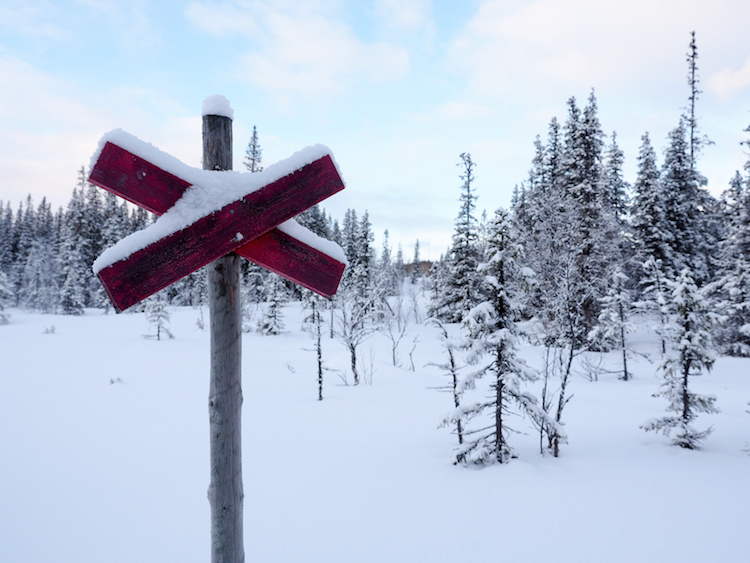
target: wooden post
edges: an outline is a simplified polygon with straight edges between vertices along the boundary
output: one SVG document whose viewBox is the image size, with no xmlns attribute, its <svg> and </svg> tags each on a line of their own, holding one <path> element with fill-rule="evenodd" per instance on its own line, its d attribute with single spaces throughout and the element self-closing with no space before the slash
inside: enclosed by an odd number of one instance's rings
<svg viewBox="0 0 750 563">
<path fill-rule="evenodd" d="M 209 400 L 210 438 L 210 481 L 208 496 L 211 509 L 211 563 L 244 563 L 243 524 L 243 494 L 241 451 L 241 407 L 243 399 L 241 385 L 241 348 L 240 257 L 233 253 L 208 264 L 209 301 L 211 344 L 211 366 Z M 229 117 L 214 115 L 203 115 L 203 169 L 208 170 L 232 170 L 232 121 Z"/>
</svg>

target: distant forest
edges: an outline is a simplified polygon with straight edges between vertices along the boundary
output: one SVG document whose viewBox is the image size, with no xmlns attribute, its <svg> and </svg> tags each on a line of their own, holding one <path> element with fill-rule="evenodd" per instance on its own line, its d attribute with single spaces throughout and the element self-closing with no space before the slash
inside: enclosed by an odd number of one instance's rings
<svg viewBox="0 0 750 563">
<path fill-rule="evenodd" d="M 660 163 L 648 133 L 643 133 L 635 181 L 631 185 L 622 176 L 624 158 L 615 133 L 606 136 L 599 121 L 596 95 L 592 91 L 583 107 L 570 97 L 565 121 L 551 120 L 545 139 L 538 135 L 528 177 L 516 186 L 509 211 L 499 209 L 490 217 L 477 217 L 474 184 L 476 164 L 469 153 L 460 154 L 460 203 L 450 250 L 428 267 L 419 258 L 419 244 L 406 264 L 400 248 L 394 254 L 386 230 L 382 249 L 376 250 L 368 213 L 348 210 L 340 223 L 317 205 L 298 217 L 299 222 L 317 234 L 337 242 L 350 260 L 339 293 L 331 303 L 319 301 L 321 309 L 331 311 L 330 332 L 336 331 L 350 345 L 355 382 L 357 345 L 369 330 L 389 330 L 395 346 L 405 312 L 404 291 L 422 292 L 430 304 L 429 317 L 440 325 L 458 323 L 466 333 L 465 349 L 494 350 L 495 363 L 486 368 L 509 379 L 501 387 L 522 405 L 522 395 L 512 396 L 512 373 L 523 374 L 513 359 L 517 322 L 533 323 L 534 337 L 554 351 L 562 384 L 558 404 L 528 402 L 526 412 L 546 433 L 555 452 L 564 439 L 560 423 L 566 380 L 574 357 L 585 350 L 622 350 L 622 378 L 627 380 L 627 336 L 635 314 L 652 319 L 665 351 L 669 342 L 681 350 L 685 382 L 694 369 L 710 367 L 710 351 L 750 357 L 750 160 L 728 180 L 728 187 L 718 199 L 709 194 L 699 165 L 702 148 L 710 142 L 699 130 L 696 110 L 698 97 L 697 48 L 694 35 L 688 50 L 688 102 L 684 113 L 669 134 Z M 53 212 L 45 198 L 36 206 L 30 196 L 13 210 L 10 202 L 0 202 L 0 322 L 7 322 L 10 306 L 47 313 L 80 314 L 88 307 L 108 309 L 107 297 L 90 267 L 101 251 L 125 236 L 150 224 L 155 218 L 88 183 L 83 168 L 66 209 Z M 242 273 L 247 329 L 275 335 L 284 327 L 279 305 L 290 299 L 313 299 L 307 292 L 245 260 Z M 206 301 L 206 273 L 197 271 L 149 300 L 181 306 L 200 306 Z M 469 441 L 458 455 L 480 461 L 488 454 L 503 462 L 509 454 L 498 429 L 492 445 Z M 246 152 L 245 165 L 250 172 L 261 171 L 262 153 L 255 128 Z M 499 391 L 494 408 L 503 408 Z"/>
</svg>

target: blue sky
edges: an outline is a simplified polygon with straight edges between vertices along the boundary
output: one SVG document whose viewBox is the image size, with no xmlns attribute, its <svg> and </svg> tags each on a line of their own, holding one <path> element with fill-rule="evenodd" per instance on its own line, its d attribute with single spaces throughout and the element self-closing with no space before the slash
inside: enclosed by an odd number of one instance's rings
<svg viewBox="0 0 750 563">
<path fill-rule="evenodd" d="M 45 194 L 56 206 L 66 204 L 80 167 L 87 164 L 101 134 L 120 127 L 195 166 L 200 166 L 200 116 L 202 100 L 216 92 L 225 95 L 234 107 L 235 170 L 239 168 L 253 125 L 257 126 L 267 165 L 309 144 L 324 143 L 334 151 L 348 187 L 323 205 L 339 219 L 347 207 L 369 211 L 378 238 L 387 227 L 394 245 L 401 241 L 407 258 L 417 237 L 424 257 L 437 258 L 449 244 L 459 199 L 459 153 L 470 152 L 475 160 L 479 210 L 508 205 L 513 187 L 526 178 L 536 134 L 545 135 L 551 117 L 566 118 L 566 100 L 574 95 L 582 106 L 594 87 L 605 134 L 615 131 L 626 154 L 626 179 L 633 182 L 640 136 L 648 130 L 659 155 L 688 98 L 685 57 L 692 29 L 697 33 L 702 94 L 697 105 L 702 129 L 716 144 L 706 148 L 699 163 L 713 193 L 719 194 L 748 158 L 739 143 L 750 136 L 742 131 L 750 124 L 750 3 L 745 0 L 629 0 L 560 0 L 450 1 L 404 0 L 192 1 L 27 0 L 23 3 L 0 0 L 0 199 L 16 203 L 30 192 L 37 203 Z"/>
</svg>

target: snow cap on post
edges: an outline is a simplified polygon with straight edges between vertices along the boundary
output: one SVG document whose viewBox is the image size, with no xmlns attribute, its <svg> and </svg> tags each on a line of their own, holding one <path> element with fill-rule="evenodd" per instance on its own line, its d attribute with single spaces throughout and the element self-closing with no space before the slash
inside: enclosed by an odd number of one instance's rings
<svg viewBox="0 0 750 563">
<path fill-rule="evenodd" d="M 224 96 L 220 94 L 216 94 L 211 96 L 210 96 L 203 101 L 202 110 L 202 116 L 213 115 L 226 117 L 233 121 L 234 110 L 231 108 L 229 100 Z"/>
</svg>

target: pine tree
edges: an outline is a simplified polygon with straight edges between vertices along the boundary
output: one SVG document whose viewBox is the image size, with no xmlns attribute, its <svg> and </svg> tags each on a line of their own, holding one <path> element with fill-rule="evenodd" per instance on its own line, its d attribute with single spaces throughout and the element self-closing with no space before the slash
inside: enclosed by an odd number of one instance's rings
<svg viewBox="0 0 750 563">
<path fill-rule="evenodd" d="M 628 194 L 630 187 L 623 177 L 624 154 L 617 143 L 617 134 L 613 131 L 610 144 L 605 151 L 604 166 L 602 172 L 602 189 L 605 206 L 614 216 L 618 229 L 622 231 L 625 227 L 629 208 L 629 199 Z"/>
<path fill-rule="evenodd" d="M 616 221 L 616 210 L 609 207 L 613 202 L 609 188 L 603 190 L 601 181 L 602 173 L 601 165 L 603 144 L 603 135 L 597 114 L 598 108 L 593 90 L 580 118 L 575 105 L 575 100 L 571 98 L 569 118 L 566 127 L 565 145 L 563 155 L 563 172 L 565 180 L 571 221 L 568 227 L 573 233 L 572 242 L 575 254 L 575 289 L 580 295 L 579 299 L 583 312 L 583 332 L 588 333 L 596 324 L 600 307 L 599 297 L 603 297 L 611 263 L 619 261 L 619 227 Z"/>
<path fill-rule="evenodd" d="M 455 224 L 452 245 L 446 264 L 447 273 L 445 283 L 442 287 L 438 287 L 439 293 L 431 303 L 430 314 L 445 322 L 460 322 L 470 310 L 480 301 L 479 288 L 481 282 L 477 267 L 481 259 L 478 247 L 477 221 L 474 214 L 476 206 L 476 197 L 474 185 L 474 170 L 476 166 L 469 153 L 461 153 L 459 166 L 463 167 L 460 177 L 463 181 L 462 192 L 460 197 L 461 205 Z"/>
<path fill-rule="evenodd" d="M 646 431 L 661 431 L 668 437 L 674 429 L 675 433 L 672 443 L 688 449 L 695 449 L 711 432 L 712 428 L 700 431 L 693 428 L 691 424 L 699 413 L 718 413 L 719 409 L 715 405 L 716 397 L 711 395 L 700 395 L 689 390 L 689 378 L 711 370 L 715 360 L 713 352 L 711 329 L 716 320 L 716 316 L 710 312 L 710 307 L 703 294 L 696 285 L 689 269 L 684 268 L 676 282 L 668 282 L 672 289 L 672 298 L 675 308 L 672 339 L 677 356 L 666 359 L 660 367 L 663 380 L 660 391 L 653 396 L 664 397 L 668 400 L 667 410 L 676 414 L 650 420 L 641 427 Z"/>
<path fill-rule="evenodd" d="M 174 338 L 173 334 L 168 329 L 171 316 L 167 309 L 167 303 L 166 292 L 162 290 L 148 298 L 145 303 L 145 312 L 146 318 L 150 325 L 154 327 L 155 331 L 155 335 L 147 335 L 147 337 L 154 337 L 158 340 L 161 340 L 162 333 L 170 339 Z"/>
<path fill-rule="evenodd" d="M 86 270 L 86 281 L 84 289 L 84 297 L 86 306 L 95 307 L 105 306 L 108 301 L 103 287 L 98 279 L 91 270 L 93 263 L 103 250 L 102 241 L 102 229 L 104 221 L 103 208 L 101 193 L 101 188 L 87 182 L 85 170 L 82 166 L 79 172 L 79 188 L 85 195 L 85 201 L 82 220 L 82 243 L 81 252 Z"/>
<path fill-rule="evenodd" d="M 115 244 L 130 233 L 128 232 L 127 217 L 123 215 L 123 211 L 127 212 L 127 208 L 119 204 L 117 196 L 111 192 L 107 192 L 104 198 L 103 211 L 103 219 L 101 231 L 101 250 L 105 249 Z"/>
<path fill-rule="evenodd" d="M 383 320 L 390 312 L 390 308 L 389 299 L 395 296 L 401 297 L 401 288 L 399 282 L 399 278 L 394 265 L 391 254 L 390 239 L 388 230 L 384 230 L 383 243 L 380 255 L 380 258 L 375 269 L 373 284 L 373 290 L 376 294 L 375 303 L 378 308 L 380 320 Z"/>
<path fill-rule="evenodd" d="M 656 161 L 656 154 L 651 144 L 648 132 L 641 137 L 642 142 L 638 158 L 638 168 L 637 177 L 634 187 L 635 195 L 632 208 L 632 227 L 636 263 L 643 265 L 650 259 L 662 265 L 672 263 L 672 243 L 674 238 L 667 220 L 664 204 L 664 197 Z"/>
<path fill-rule="evenodd" d="M 703 147 L 714 143 L 704 135 L 700 136 L 698 126 L 698 120 L 696 114 L 696 106 L 699 94 L 702 93 L 698 88 L 699 83 L 697 62 L 698 56 L 697 44 L 695 36 L 695 31 L 691 31 L 691 39 L 687 55 L 688 69 L 687 81 L 690 88 L 690 93 L 686 110 L 685 119 L 688 131 L 689 154 L 691 170 L 693 177 L 698 185 L 706 185 L 708 180 L 697 171 L 697 159 Z"/>
<path fill-rule="evenodd" d="M 405 279 L 405 267 L 404 263 L 403 250 L 400 242 L 399 243 L 395 259 L 393 265 L 394 272 L 396 279 L 396 285 L 400 292 L 400 290 L 403 284 L 403 280 Z"/>
<path fill-rule="evenodd" d="M 420 255 L 420 248 L 419 239 L 417 239 L 414 248 L 414 257 L 412 263 L 412 267 L 410 276 L 410 280 L 412 284 L 416 285 L 419 279 L 421 278 L 420 265 L 421 260 Z"/>
<path fill-rule="evenodd" d="M 642 265 L 643 273 L 641 280 L 641 299 L 633 303 L 635 309 L 658 319 L 658 324 L 654 326 L 655 333 L 661 337 L 661 354 L 666 355 L 666 341 L 667 327 L 669 320 L 669 313 L 671 306 L 671 297 L 668 287 L 668 279 L 662 269 L 661 260 L 650 257 Z"/>
<path fill-rule="evenodd" d="M 56 280 L 59 276 L 53 246 L 47 237 L 39 237 L 33 243 L 21 277 L 21 295 L 20 300 L 21 306 L 28 310 L 33 310 L 45 313 L 51 313 L 55 312 L 58 300 Z"/>
<path fill-rule="evenodd" d="M 61 277 L 60 304 L 63 314 L 79 315 L 83 313 L 85 305 L 85 290 L 89 276 L 83 254 L 81 250 L 85 245 L 84 234 L 84 194 L 82 189 L 75 188 L 73 192 L 64 217 L 61 236 L 60 249 L 58 257 Z"/>
<path fill-rule="evenodd" d="M 13 215 L 10 203 L 9 201 L 4 207 L 0 200 L 0 272 L 9 273 L 13 262 L 13 237 L 14 233 L 13 226 Z"/>
<path fill-rule="evenodd" d="M 324 210 L 320 206 L 318 203 L 312 207 L 304 211 L 295 218 L 300 224 L 322 238 L 331 238 L 329 221 Z"/>
<path fill-rule="evenodd" d="M 358 348 L 374 331 L 373 318 L 377 313 L 377 303 L 383 299 L 373 282 L 373 268 L 375 261 L 372 243 L 374 239 L 367 210 L 358 222 L 356 212 L 350 208 L 345 215 L 342 232 L 343 246 L 349 262 L 349 267 L 345 271 L 339 291 L 335 299 L 337 310 L 337 329 L 336 336 L 346 347 L 349 352 L 351 369 L 355 386 L 360 383 L 361 367 L 358 362 Z"/>
<path fill-rule="evenodd" d="M 252 173 L 263 171 L 261 164 L 262 160 L 262 150 L 259 143 L 256 126 L 254 124 L 253 129 L 253 133 L 246 149 L 245 156 L 243 163 L 248 171 Z"/>
<path fill-rule="evenodd" d="M 260 322 L 259 331 L 264 335 L 277 335 L 282 333 L 285 327 L 284 321 L 283 306 L 287 300 L 285 284 L 282 278 L 278 275 L 273 273 L 268 275 L 264 286 L 265 304 L 265 308 L 263 316 Z"/>
<path fill-rule="evenodd" d="M 723 353 L 736 356 L 750 356 L 750 191 L 738 171 L 730 182 L 730 187 L 723 195 L 725 210 L 726 236 L 720 245 L 721 267 L 719 279 L 707 287 L 717 298 L 717 309 L 725 318 L 716 328 L 716 339 Z M 746 168 L 750 169 L 750 159 Z"/>
<path fill-rule="evenodd" d="M 20 299 L 22 294 L 23 274 L 33 243 L 36 230 L 36 215 L 31 196 L 32 195 L 28 195 L 25 202 L 25 207 L 20 203 L 16 216 L 16 220 L 14 224 L 12 246 L 13 264 L 10 274 L 10 280 L 13 286 L 13 292 L 16 298 L 16 305 L 20 304 Z"/>
<path fill-rule="evenodd" d="M 604 297 L 600 299 L 602 307 L 598 320 L 598 324 L 589 337 L 592 341 L 601 341 L 605 349 L 615 350 L 621 353 L 622 363 L 622 371 L 619 378 L 627 382 L 631 377 L 628 368 L 627 360 L 630 349 L 628 345 L 626 335 L 634 330 L 634 326 L 630 319 L 632 304 L 630 292 L 626 287 L 627 277 L 618 267 L 612 275 L 609 289 Z"/>
<path fill-rule="evenodd" d="M 684 120 L 680 120 L 679 125 L 670 132 L 662 170 L 663 202 L 667 229 L 672 235 L 672 254 L 669 261 L 663 263 L 666 275 L 673 280 L 685 267 L 690 268 L 698 283 L 702 284 L 711 278 L 711 270 L 708 255 L 713 252 L 717 242 L 711 240 L 703 211 L 707 194 L 699 188 L 692 170 Z"/>
<path fill-rule="evenodd" d="M 13 301 L 13 295 L 11 285 L 6 274 L 0 269 L 0 325 L 8 324 L 10 316 L 7 310 Z"/>
<path fill-rule="evenodd" d="M 507 418 L 513 406 L 539 426 L 557 426 L 544 410 L 539 408 L 537 399 L 522 388 L 523 382 L 535 380 L 537 375 L 517 354 L 519 332 L 516 325 L 516 318 L 520 309 L 519 293 L 530 273 L 519 265 L 521 248 L 513 239 L 511 224 L 508 213 L 500 208 L 493 220 L 488 241 L 489 261 L 480 266 L 486 299 L 470 311 L 465 320 L 470 338 L 470 352 L 479 362 L 482 357 L 488 357 L 463 383 L 464 388 L 473 386 L 473 381 L 484 376 L 492 376 L 492 393 L 485 401 L 462 407 L 445 419 L 445 423 L 456 423 L 460 416 L 466 429 L 468 422 L 487 411 L 491 412 L 492 425 L 471 432 L 471 439 L 465 432 L 466 442 L 459 450 L 456 460 L 481 464 L 494 462 L 505 463 L 515 456 L 508 442 L 509 428 Z"/>
</svg>

